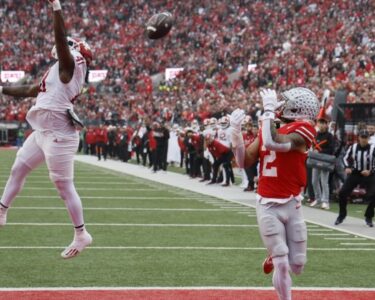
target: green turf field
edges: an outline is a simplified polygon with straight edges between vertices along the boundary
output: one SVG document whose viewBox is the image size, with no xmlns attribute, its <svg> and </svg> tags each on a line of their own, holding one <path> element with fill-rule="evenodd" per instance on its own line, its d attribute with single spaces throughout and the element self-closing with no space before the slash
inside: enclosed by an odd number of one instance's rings
<svg viewBox="0 0 375 300">
<path fill-rule="evenodd" d="M 258 234 L 254 209 L 233 203 L 229 208 L 222 208 L 225 201 L 174 188 L 80 163 L 76 163 L 75 182 L 85 208 L 85 221 L 95 243 L 76 258 L 67 261 L 60 258 L 60 253 L 71 241 L 73 230 L 66 210 L 49 180 L 45 166 L 40 167 L 30 175 L 22 192 L 16 200 L 8 215 L 8 225 L 0 230 L 0 252 L 1 258 L 0 287 L 133 287 L 168 286 L 172 287 L 195 286 L 271 286 L 271 276 L 262 275 L 261 264 L 266 253 Z M 373 287 L 373 268 L 368 266 L 375 262 L 375 241 L 367 240 L 308 223 L 309 233 L 308 263 L 304 275 L 293 278 L 294 286 L 349 287 Z M 15 151 L 0 151 L 0 190 L 4 188 L 14 157 Z M 351 215 L 361 206 L 351 205 Z"/>
</svg>

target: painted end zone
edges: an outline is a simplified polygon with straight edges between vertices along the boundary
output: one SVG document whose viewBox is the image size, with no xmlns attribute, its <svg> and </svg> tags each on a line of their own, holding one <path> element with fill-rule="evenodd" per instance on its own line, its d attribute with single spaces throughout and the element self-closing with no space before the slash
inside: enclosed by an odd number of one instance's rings
<svg viewBox="0 0 375 300">
<path fill-rule="evenodd" d="M 105 289 L 107 290 L 40 290 L 4 291 L 0 291 L 0 300 L 69 300 L 73 299 L 78 300 L 116 300 L 120 299 L 143 300 L 237 300 L 273 300 L 277 299 L 276 293 L 272 290 L 242 289 L 231 290 L 219 289 L 204 289 L 200 290 L 178 289 L 173 289 L 163 290 L 157 289 L 117 290 Z M 293 300 L 309 300 L 313 299 L 326 300 L 341 300 L 345 299 L 356 300 L 362 300 L 375 299 L 375 291 L 320 290 L 293 290 Z"/>
</svg>

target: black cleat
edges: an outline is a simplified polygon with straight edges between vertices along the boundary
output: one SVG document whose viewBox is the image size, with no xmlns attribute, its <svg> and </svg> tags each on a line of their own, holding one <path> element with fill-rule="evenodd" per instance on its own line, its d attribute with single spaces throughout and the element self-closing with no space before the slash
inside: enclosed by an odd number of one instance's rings
<svg viewBox="0 0 375 300">
<path fill-rule="evenodd" d="M 374 227 L 372 220 L 372 218 L 368 218 L 366 217 L 365 221 L 367 226 L 372 227 Z"/>
<path fill-rule="evenodd" d="M 344 219 L 345 218 L 342 218 L 338 217 L 335 222 L 335 225 L 338 225 L 342 223 Z"/>
</svg>

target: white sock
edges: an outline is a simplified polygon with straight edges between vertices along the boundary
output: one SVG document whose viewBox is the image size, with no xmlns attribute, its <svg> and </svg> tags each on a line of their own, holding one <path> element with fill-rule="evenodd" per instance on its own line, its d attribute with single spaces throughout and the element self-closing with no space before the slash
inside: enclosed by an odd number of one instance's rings
<svg viewBox="0 0 375 300">
<path fill-rule="evenodd" d="M 12 167 L 10 175 L 7 182 L 1 199 L 1 203 L 6 207 L 10 207 L 13 201 L 17 195 L 22 189 L 25 182 L 25 179 L 28 174 L 31 170 L 28 166 L 20 161 L 17 158 Z"/>
<path fill-rule="evenodd" d="M 274 267 L 273 280 L 273 284 L 278 294 L 280 300 L 291 300 L 291 289 L 292 281 L 289 272 L 289 263 L 288 258 L 287 256 L 283 256 L 281 257 L 274 257 L 272 258 Z"/>
<path fill-rule="evenodd" d="M 64 201 L 66 207 L 69 213 L 72 222 L 77 229 L 76 231 L 84 231 L 84 226 L 83 210 L 81 200 L 75 188 L 73 181 L 68 180 L 64 181 L 58 181 L 54 182 L 55 185 L 58 191 L 60 196 Z"/>
</svg>

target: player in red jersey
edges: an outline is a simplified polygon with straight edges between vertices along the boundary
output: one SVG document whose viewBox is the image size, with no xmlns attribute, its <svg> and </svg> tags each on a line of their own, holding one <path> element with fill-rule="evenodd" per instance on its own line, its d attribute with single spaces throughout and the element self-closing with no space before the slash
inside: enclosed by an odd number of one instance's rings
<svg viewBox="0 0 375 300">
<path fill-rule="evenodd" d="M 260 173 L 257 194 L 257 218 L 261 237 L 269 255 L 265 261 L 263 267 L 265 273 L 270 273 L 274 268 L 273 279 L 273 284 L 278 294 L 280 300 L 291 300 L 291 283 L 290 271 L 299 275 L 303 270 L 306 261 L 307 239 L 307 232 L 301 208 L 302 192 L 306 184 L 306 170 L 305 163 L 308 148 L 310 147 L 316 133 L 313 124 L 319 111 L 319 103 L 314 93 L 308 89 L 299 87 L 285 91 L 281 95 L 284 102 L 277 102 L 276 91 L 267 89 L 260 92 L 263 103 L 264 111 L 262 118 L 262 124 L 261 133 L 250 146 L 245 149 L 243 138 L 241 132 L 241 123 L 245 115 L 243 111 L 238 109 L 231 114 L 232 138 L 232 143 L 237 162 L 240 167 L 251 165 L 259 159 L 260 163 Z M 284 124 L 277 130 L 274 123 L 275 112 L 279 108 L 278 115 Z"/>
</svg>

